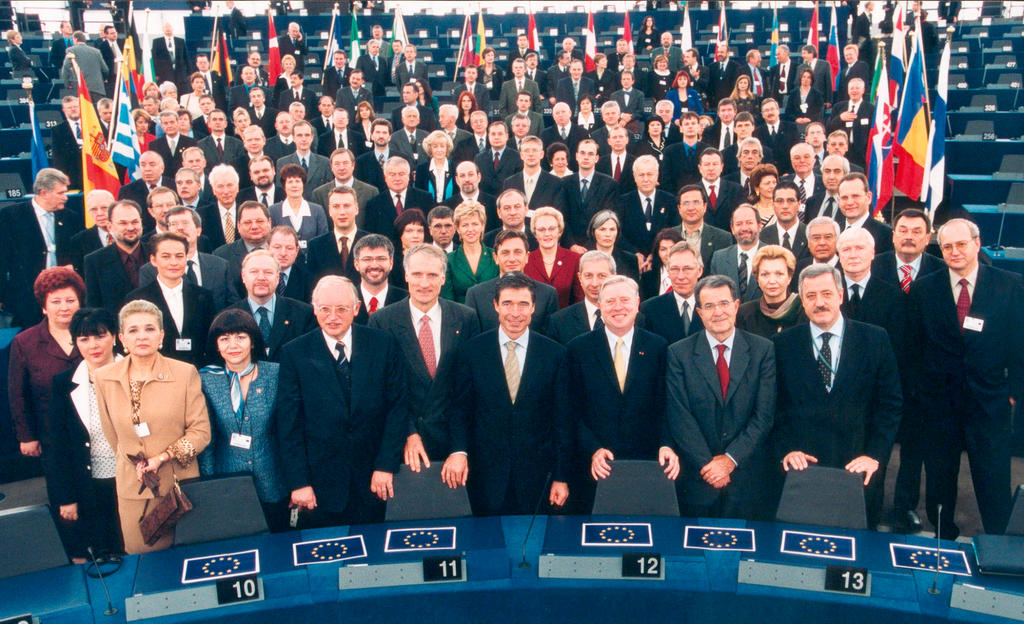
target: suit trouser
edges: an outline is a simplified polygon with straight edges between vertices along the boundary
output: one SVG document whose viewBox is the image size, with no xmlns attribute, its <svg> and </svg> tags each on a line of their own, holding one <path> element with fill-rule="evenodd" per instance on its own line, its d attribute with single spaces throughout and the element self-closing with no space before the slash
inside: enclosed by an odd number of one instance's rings
<svg viewBox="0 0 1024 624">
<path fill-rule="evenodd" d="M 928 477 L 926 484 L 926 505 L 929 518 L 934 525 L 937 520 L 937 504 L 942 504 L 943 536 L 953 538 L 959 533 L 954 521 L 958 490 L 958 478 L 962 451 L 967 451 L 975 493 L 985 532 L 991 534 L 1004 533 L 1011 506 L 1010 448 L 1011 434 L 1008 410 L 992 418 L 969 394 L 969 389 L 952 398 L 947 408 L 929 415 L 930 442 L 924 459 Z"/>
<path fill-rule="evenodd" d="M 915 510 L 919 504 L 921 480 L 921 471 L 924 466 L 926 451 L 929 443 L 926 423 L 922 415 L 922 406 L 908 399 L 905 403 L 904 413 L 898 438 L 900 446 L 899 455 L 900 465 L 896 480 L 894 496 L 894 507 L 897 512 Z"/>
</svg>

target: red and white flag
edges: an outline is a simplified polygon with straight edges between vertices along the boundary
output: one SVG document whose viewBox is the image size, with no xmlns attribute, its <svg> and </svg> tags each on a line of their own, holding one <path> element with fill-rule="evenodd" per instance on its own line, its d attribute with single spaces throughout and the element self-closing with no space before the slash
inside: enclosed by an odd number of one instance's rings
<svg viewBox="0 0 1024 624">
<path fill-rule="evenodd" d="M 593 71 L 596 66 L 594 61 L 597 52 L 596 47 L 596 34 L 594 30 L 593 14 L 588 11 L 588 20 L 587 27 L 585 31 L 585 67 L 586 71 Z"/>
<path fill-rule="evenodd" d="M 809 26 L 807 45 L 812 45 L 817 51 L 819 46 L 820 29 L 819 24 L 819 13 L 817 4 L 815 4 Z"/>
<path fill-rule="evenodd" d="M 534 50 L 540 50 L 540 44 L 535 18 L 531 10 L 528 17 L 527 38 L 528 36 L 528 48 Z"/>
<path fill-rule="evenodd" d="M 272 14 L 268 11 L 268 58 L 268 82 L 270 86 L 275 86 L 277 79 L 283 71 L 281 64 L 281 57 L 277 39 L 277 35 Z"/>
<path fill-rule="evenodd" d="M 635 54 L 631 26 L 629 11 L 627 9 L 624 17 L 623 34 L 622 39 L 627 42 L 628 48 L 628 52 L 631 54 Z"/>
</svg>

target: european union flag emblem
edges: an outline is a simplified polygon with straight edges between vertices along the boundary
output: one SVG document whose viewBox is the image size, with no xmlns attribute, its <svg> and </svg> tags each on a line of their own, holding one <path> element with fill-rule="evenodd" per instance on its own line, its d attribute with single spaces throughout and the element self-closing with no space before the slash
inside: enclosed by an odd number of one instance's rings
<svg viewBox="0 0 1024 624">
<path fill-rule="evenodd" d="M 933 571 L 964 576 L 971 576 L 968 560 L 965 552 L 958 550 L 938 550 L 931 548 L 899 544 L 890 544 L 893 567 Z"/>
<path fill-rule="evenodd" d="M 295 566 L 326 563 L 364 557 L 366 553 L 365 543 L 362 535 L 311 541 L 293 544 L 293 558 Z"/>
<path fill-rule="evenodd" d="M 582 523 L 582 546 L 653 546 L 651 523 Z"/>
<path fill-rule="evenodd" d="M 709 550 L 722 550 L 755 551 L 755 538 L 754 531 L 750 529 L 687 526 L 685 532 L 684 547 Z"/>
<path fill-rule="evenodd" d="M 430 528 L 393 529 L 387 531 L 384 551 L 387 553 L 432 550 L 447 550 L 456 548 L 456 527 L 432 527 Z"/>
<path fill-rule="evenodd" d="M 853 561 L 856 559 L 855 552 L 855 539 L 851 537 L 820 534 L 785 530 L 782 535 L 781 552 L 788 554 Z"/>
<path fill-rule="evenodd" d="M 186 559 L 183 564 L 182 583 L 185 584 L 233 577 L 258 573 L 260 569 L 258 549 L 241 552 L 222 554 Z"/>
</svg>

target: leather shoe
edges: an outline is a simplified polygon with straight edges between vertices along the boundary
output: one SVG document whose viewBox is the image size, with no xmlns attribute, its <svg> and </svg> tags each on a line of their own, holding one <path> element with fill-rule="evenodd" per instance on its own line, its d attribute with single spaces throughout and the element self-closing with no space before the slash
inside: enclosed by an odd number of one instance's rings
<svg viewBox="0 0 1024 624">
<path fill-rule="evenodd" d="M 911 534 L 920 532 L 922 529 L 922 525 L 919 515 L 913 510 L 895 511 L 895 520 L 893 528 L 894 532 L 904 534 Z"/>
</svg>

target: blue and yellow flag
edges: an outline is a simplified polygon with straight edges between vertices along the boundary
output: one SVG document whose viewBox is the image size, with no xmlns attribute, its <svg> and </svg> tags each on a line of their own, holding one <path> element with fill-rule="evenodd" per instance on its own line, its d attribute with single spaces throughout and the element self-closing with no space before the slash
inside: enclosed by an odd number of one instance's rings
<svg viewBox="0 0 1024 624">
<path fill-rule="evenodd" d="M 431 550 L 448 550 L 456 548 L 456 527 L 429 527 L 427 528 L 393 529 L 387 531 L 385 543 L 385 552 L 389 553 Z"/>
<path fill-rule="evenodd" d="M 653 546 L 652 532 L 650 523 L 583 523 L 582 528 L 582 546 Z"/>
<path fill-rule="evenodd" d="M 183 562 L 182 580 L 183 584 L 215 580 L 258 573 L 260 569 L 259 560 L 259 553 L 256 549 L 247 551 L 214 555 L 187 559 Z"/>
<path fill-rule="evenodd" d="M 362 535 L 351 536 L 304 542 L 293 544 L 293 560 L 295 566 L 326 563 L 365 557 L 366 553 L 365 543 Z"/>
<path fill-rule="evenodd" d="M 856 540 L 852 537 L 828 535 L 787 530 L 783 532 L 780 553 L 852 561 L 856 560 L 855 549 Z"/>
<path fill-rule="evenodd" d="M 755 538 L 754 531 L 750 529 L 715 527 L 687 526 L 685 531 L 684 548 L 691 548 L 709 550 L 755 551 Z"/>
<path fill-rule="evenodd" d="M 964 576 L 971 576 L 968 560 L 965 552 L 958 550 L 938 550 L 931 548 L 900 544 L 890 544 L 892 563 L 894 567 L 933 571 Z"/>
</svg>

